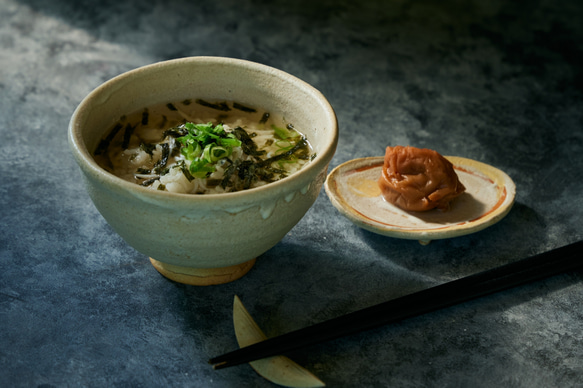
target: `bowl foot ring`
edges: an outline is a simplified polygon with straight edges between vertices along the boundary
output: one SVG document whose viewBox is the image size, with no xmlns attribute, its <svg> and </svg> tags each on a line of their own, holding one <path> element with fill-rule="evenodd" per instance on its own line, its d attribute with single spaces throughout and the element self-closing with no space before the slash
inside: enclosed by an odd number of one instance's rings
<svg viewBox="0 0 583 388">
<path fill-rule="evenodd" d="M 179 283 L 197 286 L 215 285 L 228 283 L 238 279 L 245 275 L 255 264 L 256 258 L 243 263 L 227 267 L 217 268 L 194 268 L 178 266 L 166 263 L 150 258 L 150 261 L 156 270 L 165 277 L 171 280 Z"/>
</svg>

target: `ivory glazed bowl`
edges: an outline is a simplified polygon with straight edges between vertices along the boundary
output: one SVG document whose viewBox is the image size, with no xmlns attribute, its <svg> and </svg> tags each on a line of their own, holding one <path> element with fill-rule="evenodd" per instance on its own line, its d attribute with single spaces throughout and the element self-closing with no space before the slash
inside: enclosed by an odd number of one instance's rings
<svg viewBox="0 0 583 388">
<path fill-rule="evenodd" d="M 227 283 L 243 276 L 255 264 L 255 259 L 278 243 L 300 220 L 318 197 L 337 144 L 338 128 L 336 116 L 330 104 L 318 90 L 301 80 L 280 70 L 245 60 L 217 57 L 192 57 L 161 62 L 135 69 L 111 79 L 94 90 L 79 104 L 70 121 L 68 135 L 70 148 L 81 170 L 88 193 L 96 208 L 116 232 L 133 248 L 149 257 L 154 267 L 164 276 L 180 283 L 202 285 Z M 103 169 L 94 159 L 93 154 L 105 133 L 120 117 L 148 106 L 186 99 L 201 99 L 211 101 L 232 101 L 282 115 L 306 136 L 317 156 L 299 171 L 281 180 L 256 188 L 232 193 L 193 195 L 153 190 L 124 180 Z"/>
</svg>

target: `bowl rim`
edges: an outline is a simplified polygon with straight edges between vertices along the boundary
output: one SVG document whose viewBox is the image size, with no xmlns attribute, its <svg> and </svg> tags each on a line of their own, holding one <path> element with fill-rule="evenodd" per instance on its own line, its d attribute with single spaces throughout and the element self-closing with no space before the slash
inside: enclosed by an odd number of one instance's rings
<svg viewBox="0 0 583 388">
<path fill-rule="evenodd" d="M 84 172 L 97 179 L 111 189 L 117 188 L 129 193 L 146 197 L 154 201 L 169 199 L 179 202 L 196 203 L 204 203 L 213 202 L 218 199 L 243 201 L 251 197 L 258 197 L 269 196 L 274 191 L 289 191 L 290 186 L 305 185 L 301 177 L 316 173 L 329 164 L 336 150 L 339 135 L 337 116 L 331 104 L 321 92 L 306 82 L 286 72 L 267 65 L 243 59 L 214 56 L 193 56 L 162 61 L 138 67 L 120 74 L 102 83 L 83 98 L 71 116 L 68 127 L 68 142 L 77 162 Z M 306 93 L 313 96 L 318 101 L 331 124 L 331 133 L 325 137 L 323 147 L 317 153 L 315 158 L 306 166 L 299 171 L 281 180 L 247 190 L 232 192 L 199 195 L 153 190 L 125 180 L 105 170 L 99 166 L 86 146 L 80 133 L 78 122 L 88 109 L 90 102 L 115 85 L 145 72 L 155 72 L 166 68 L 179 67 L 193 63 L 230 65 L 270 75 L 289 83 L 301 89 Z"/>
</svg>

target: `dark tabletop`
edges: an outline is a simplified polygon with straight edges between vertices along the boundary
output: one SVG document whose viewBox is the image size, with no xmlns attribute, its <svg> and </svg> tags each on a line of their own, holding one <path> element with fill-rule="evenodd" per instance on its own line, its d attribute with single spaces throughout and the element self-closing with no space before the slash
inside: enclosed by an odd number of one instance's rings
<svg viewBox="0 0 583 388">
<path fill-rule="evenodd" d="M 0 387 L 162 387 L 271 387 L 246 364 L 215 372 L 206 359 L 237 347 L 232 324 L 233 295 L 238 295 L 268 336 L 279 334 L 580 240 L 583 216 L 583 1 L 252 1 L 238 0 L 190 1 L 82 1 L 0 0 L 0 227 Z M 500 223 L 475 234 L 423 244 L 381 236 L 356 227 L 332 206 L 324 191 L 299 224 L 276 246 L 261 256 L 246 277 L 222 286 L 196 287 L 173 283 L 160 275 L 149 262 L 114 233 L 91 203 L 67 144 L 67 124 L 74 109 L 92 89 L 120 73 L 161 60 L 198 55 L 225 56 L 256 61 L 289 72 L 321 90 L 337 112 L 340 129 L 339 146 L 330 168 L 354 158 L 383 155 L 387 145 L 412 145 L 481 161 L 507 172 L 517 185 L 516 204 Z M 583 385 L 583 271 L 566 273 L 429 314 L 290 354 L 291 358 L 321 378 L 329 387 L 574 387 Z"/>
</svg>

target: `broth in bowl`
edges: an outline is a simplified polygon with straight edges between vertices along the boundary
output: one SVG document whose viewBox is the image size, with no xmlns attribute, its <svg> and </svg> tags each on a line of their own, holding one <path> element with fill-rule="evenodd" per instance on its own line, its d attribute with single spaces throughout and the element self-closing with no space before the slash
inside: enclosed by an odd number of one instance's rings
<svg viewBox="0 0 583 388">
<path fill-rule="evenodd" d="M 94 153 L 95 159 L 102 168 L 125 180 L 156 190 L 190 194 L 216 194 L 251 189 L 282 179 L 298 171 L 312 160 L 315 156 L 306 137 L 283 118 L 236 102 L 211 102 L 199 99 L 178 101 L 147 107 L 120 118 L 101 140 Z"/>
</svg>

